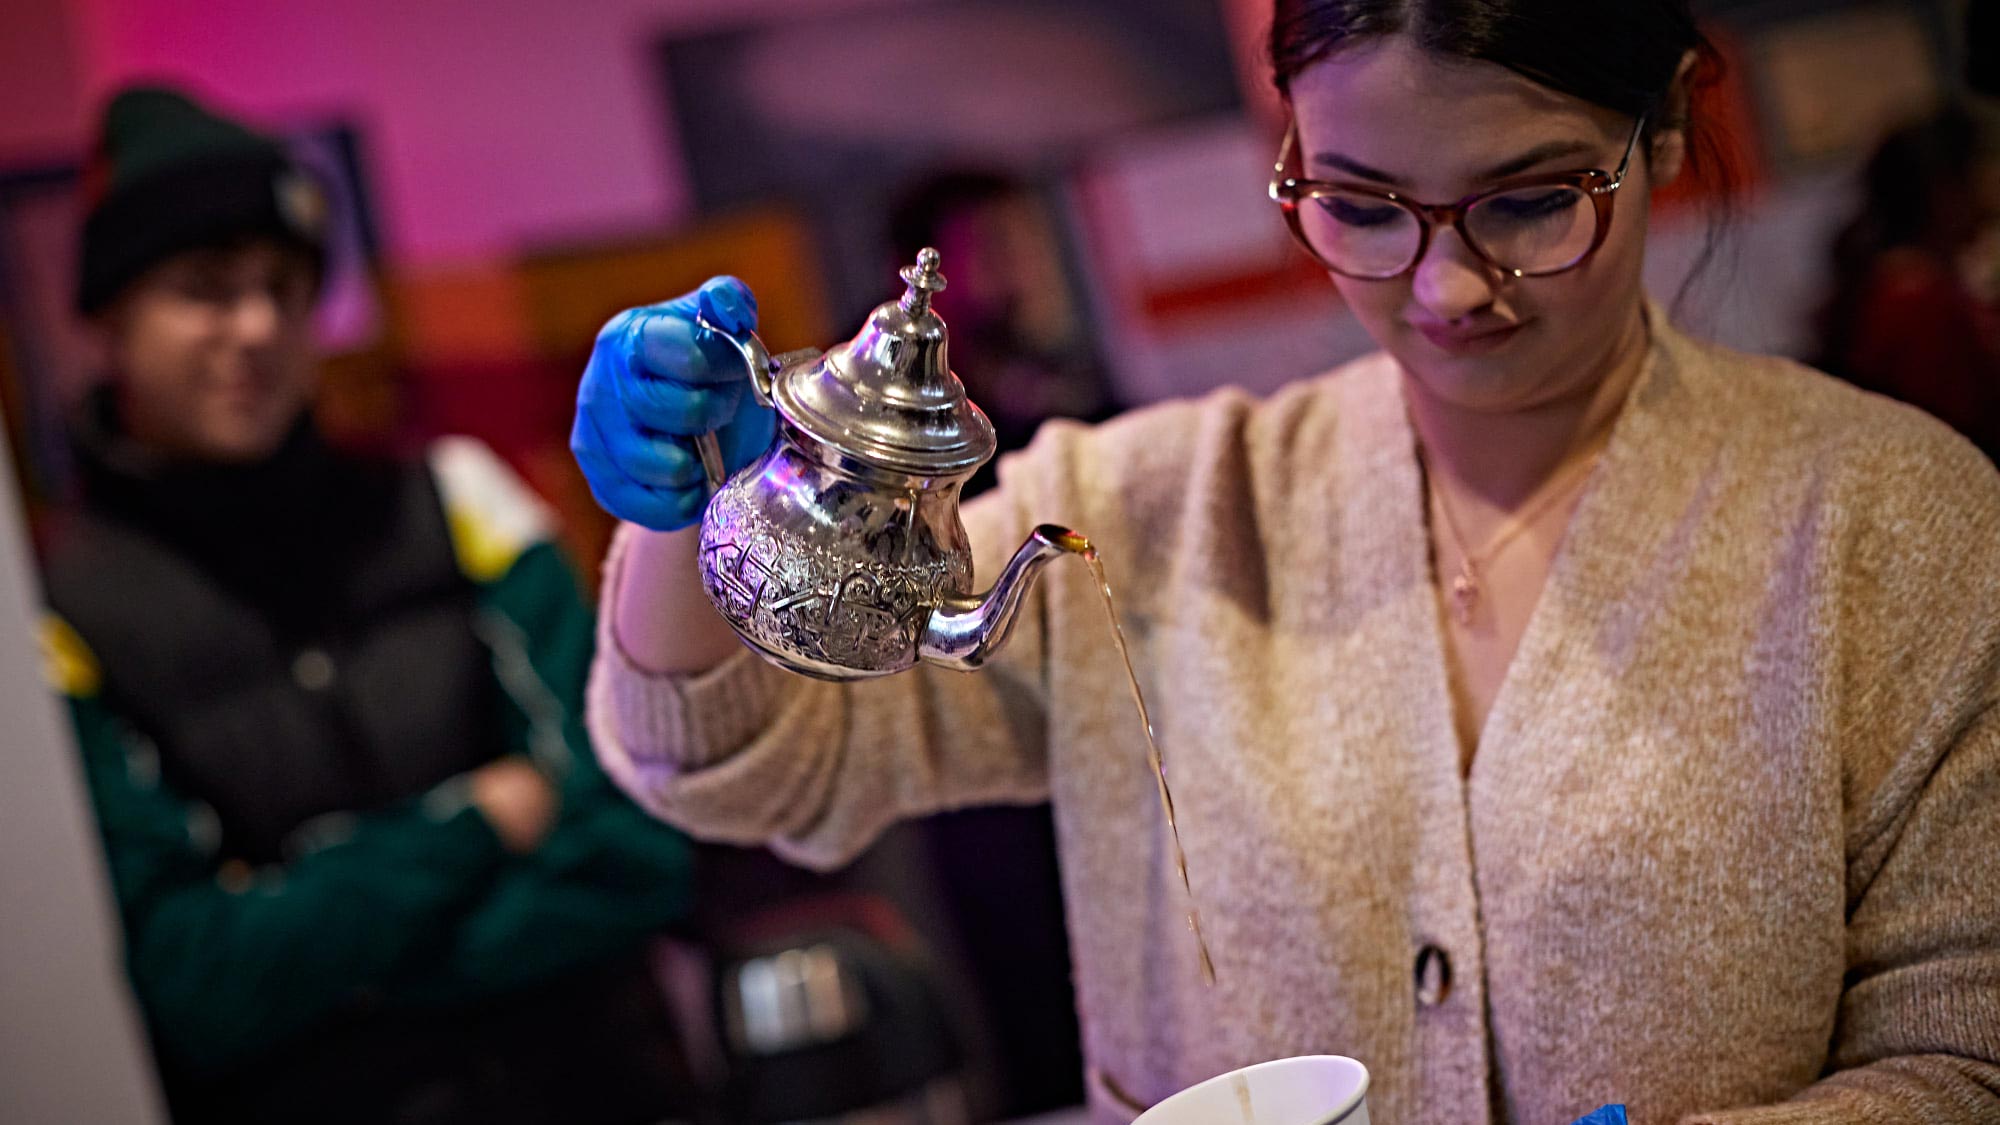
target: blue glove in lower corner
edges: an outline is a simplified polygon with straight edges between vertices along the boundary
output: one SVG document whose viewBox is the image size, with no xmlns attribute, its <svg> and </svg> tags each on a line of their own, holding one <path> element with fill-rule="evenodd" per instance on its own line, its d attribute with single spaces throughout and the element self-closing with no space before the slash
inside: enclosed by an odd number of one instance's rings
<svg viewBox="0 0 2000 1125">
<path fill-rule="evenodd" d="M 658 531 L 676 530 L 698 522 L 709 491 L 693 438 L 714 431 L 729 475 L 763 454 L 775 431 L 775 413 L 755 400 L 742 356 L 729 341 L 695 324 L 696 312 L 720 330 L 738 335 L 756 328 L 756 302 L 748 287 L 733 277 L 715 277 L 696 290 L 666 303 L 626 310 L 610 320 L 599 333 L 580 383 L 570 446 L 597 500 L 613 516 Z"/>
</svg>

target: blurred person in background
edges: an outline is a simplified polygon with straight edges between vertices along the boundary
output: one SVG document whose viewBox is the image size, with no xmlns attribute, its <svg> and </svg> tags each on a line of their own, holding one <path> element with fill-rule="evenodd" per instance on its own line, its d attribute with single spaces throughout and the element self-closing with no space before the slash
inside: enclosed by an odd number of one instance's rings
<svg viewBox="0 0 2000 1125">
<path fill-rule="evenodd" d="M 103 347 L 106 377 L 74 426 L 84 501 L 65 519 L 44 567 L 50 608 L 42 636 L 51 677 L 68 698 L 124 928 L 128 962 L 176 1120 L 410 1123 L 648 1122 L 674 1116 L 685 1097 L 684 1071 L 647 959 L 648 938 L 684 916 L 692 883 L 686 839 L 632 807 L 597 770 L 580 722 L 593 619 L 551 537 L 549 514 L 487 448 L 467 438 L 440 440 L 420 462 L 358 457 L 324 445 L 310 420 L 317 359 L 310 328 L 324 263 L 327 208 L 320 186 L 273 141 L 163 88 L 131 88 L 109 103 L 92 169 L 78 302 Z"/>
<path fill-rule="evenodd" d="M 1077 322 L 1086 310 L 1074 300 L 1044 202 L 1022 181 L 998 171 L 961 169 L 932 172 L 909 185 L 890 209 L 889 228 L 894 269 L 913 261 L 922 248 L 936 248 L 950 268 L 950 285 L 934 298 L 934 306 L 952 328 L 952 369 L 994 425 L 1000 454 L 1024 447 L 1044 421 L 1057 417 L 1099 422 L 1116 412 L 1107 374 L 1097 360 L 1087 327 Z M 994 483 L 997 459 L 984 465 L 965 486 L 965 495 L 973 495 Z"/>
<path fill-rule="evenodd" d="M 1959 430 L 1992 458 L 2000 454 L 2000 239 L 1997 164 L 1981 140 L 1977 119 L 1964 107 L 1955 106 L 1897 129 L 1885 138 L 1864 169 L 1862 208 L 1838 235 L 1833 250 L 1833 293 L 1818 315 L 1821 352 L 1818 365 L 1865 388 L 1917 406 Z"/>
</svg>

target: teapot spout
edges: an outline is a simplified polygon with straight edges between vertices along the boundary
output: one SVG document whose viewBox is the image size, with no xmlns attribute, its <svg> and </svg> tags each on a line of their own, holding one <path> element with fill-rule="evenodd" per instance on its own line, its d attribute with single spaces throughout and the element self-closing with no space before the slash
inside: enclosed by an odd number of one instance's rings
<svg viewBox="0 0 2000 1125">
<path fill-rule="evenodd" d="M 980 667 L 1006 643 L 1027 594 L 1043 567 L 1052 559 L 1065 553 L 1080 553 L 1088 547 L 1087 539 L 1055 524 L 1038 525 L 1000 573 L 992 588 L 982 594 L 946 598 L 931 614 L 918 646 L 921 659 L 965 672 Z"/>
</svg>

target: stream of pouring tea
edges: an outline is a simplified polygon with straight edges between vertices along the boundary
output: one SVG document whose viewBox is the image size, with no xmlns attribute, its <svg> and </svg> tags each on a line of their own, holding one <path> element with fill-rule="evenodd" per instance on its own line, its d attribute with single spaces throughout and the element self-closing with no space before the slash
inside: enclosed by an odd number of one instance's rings
<svg viewBox="0 0 2000 1125">
<path fill-rule="evenodd" d="M 1080 556 L 1090 569 L 1101 596 L 1114 641 L 1128 679 L 1131 694 L 1143 728 L 1160 799 L 1171 838 L 1176 870 L 1186 896 L 1188 924 L 1196 943 L 1203 982 L 1212 986 L 1216 981 L 1216 974 L 1191 887 L 1186 857 L 1181 841 L 1173 800 L 1147 705 L 1132 663 L 1127 642 L 1115 609 L 1110 586 L 1097 551 L 1087 538 L 1072 531 L 1057 540 L 1064 549 Z"/>
</svg>

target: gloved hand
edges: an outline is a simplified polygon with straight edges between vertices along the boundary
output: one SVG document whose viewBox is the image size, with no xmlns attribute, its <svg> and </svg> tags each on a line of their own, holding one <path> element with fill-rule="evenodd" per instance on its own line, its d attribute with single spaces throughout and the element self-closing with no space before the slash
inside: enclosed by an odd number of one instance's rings
<svg viewBox="0 0 2000 1125">
<path fill-rule="evenodd" d="M 756 301 L 747 286 L 733 277 L 713 277 L 694 292 L 661 304 L 629 309 L 612 318 L 599 332 L 580 384 L 571 448 L 598 502 L 615 517 L 658 531 L 677 530 L 699 521 L 708 491 L 693 437 L 715 430 L 728 474 L 733 474 L 765 451 L 775 431 L 775 413 L 756 402 L 743 358 L 728 341 L 695 326 L 696 311 L 716 327 L 735 335 L 756 329 Z"/>
</svg>

